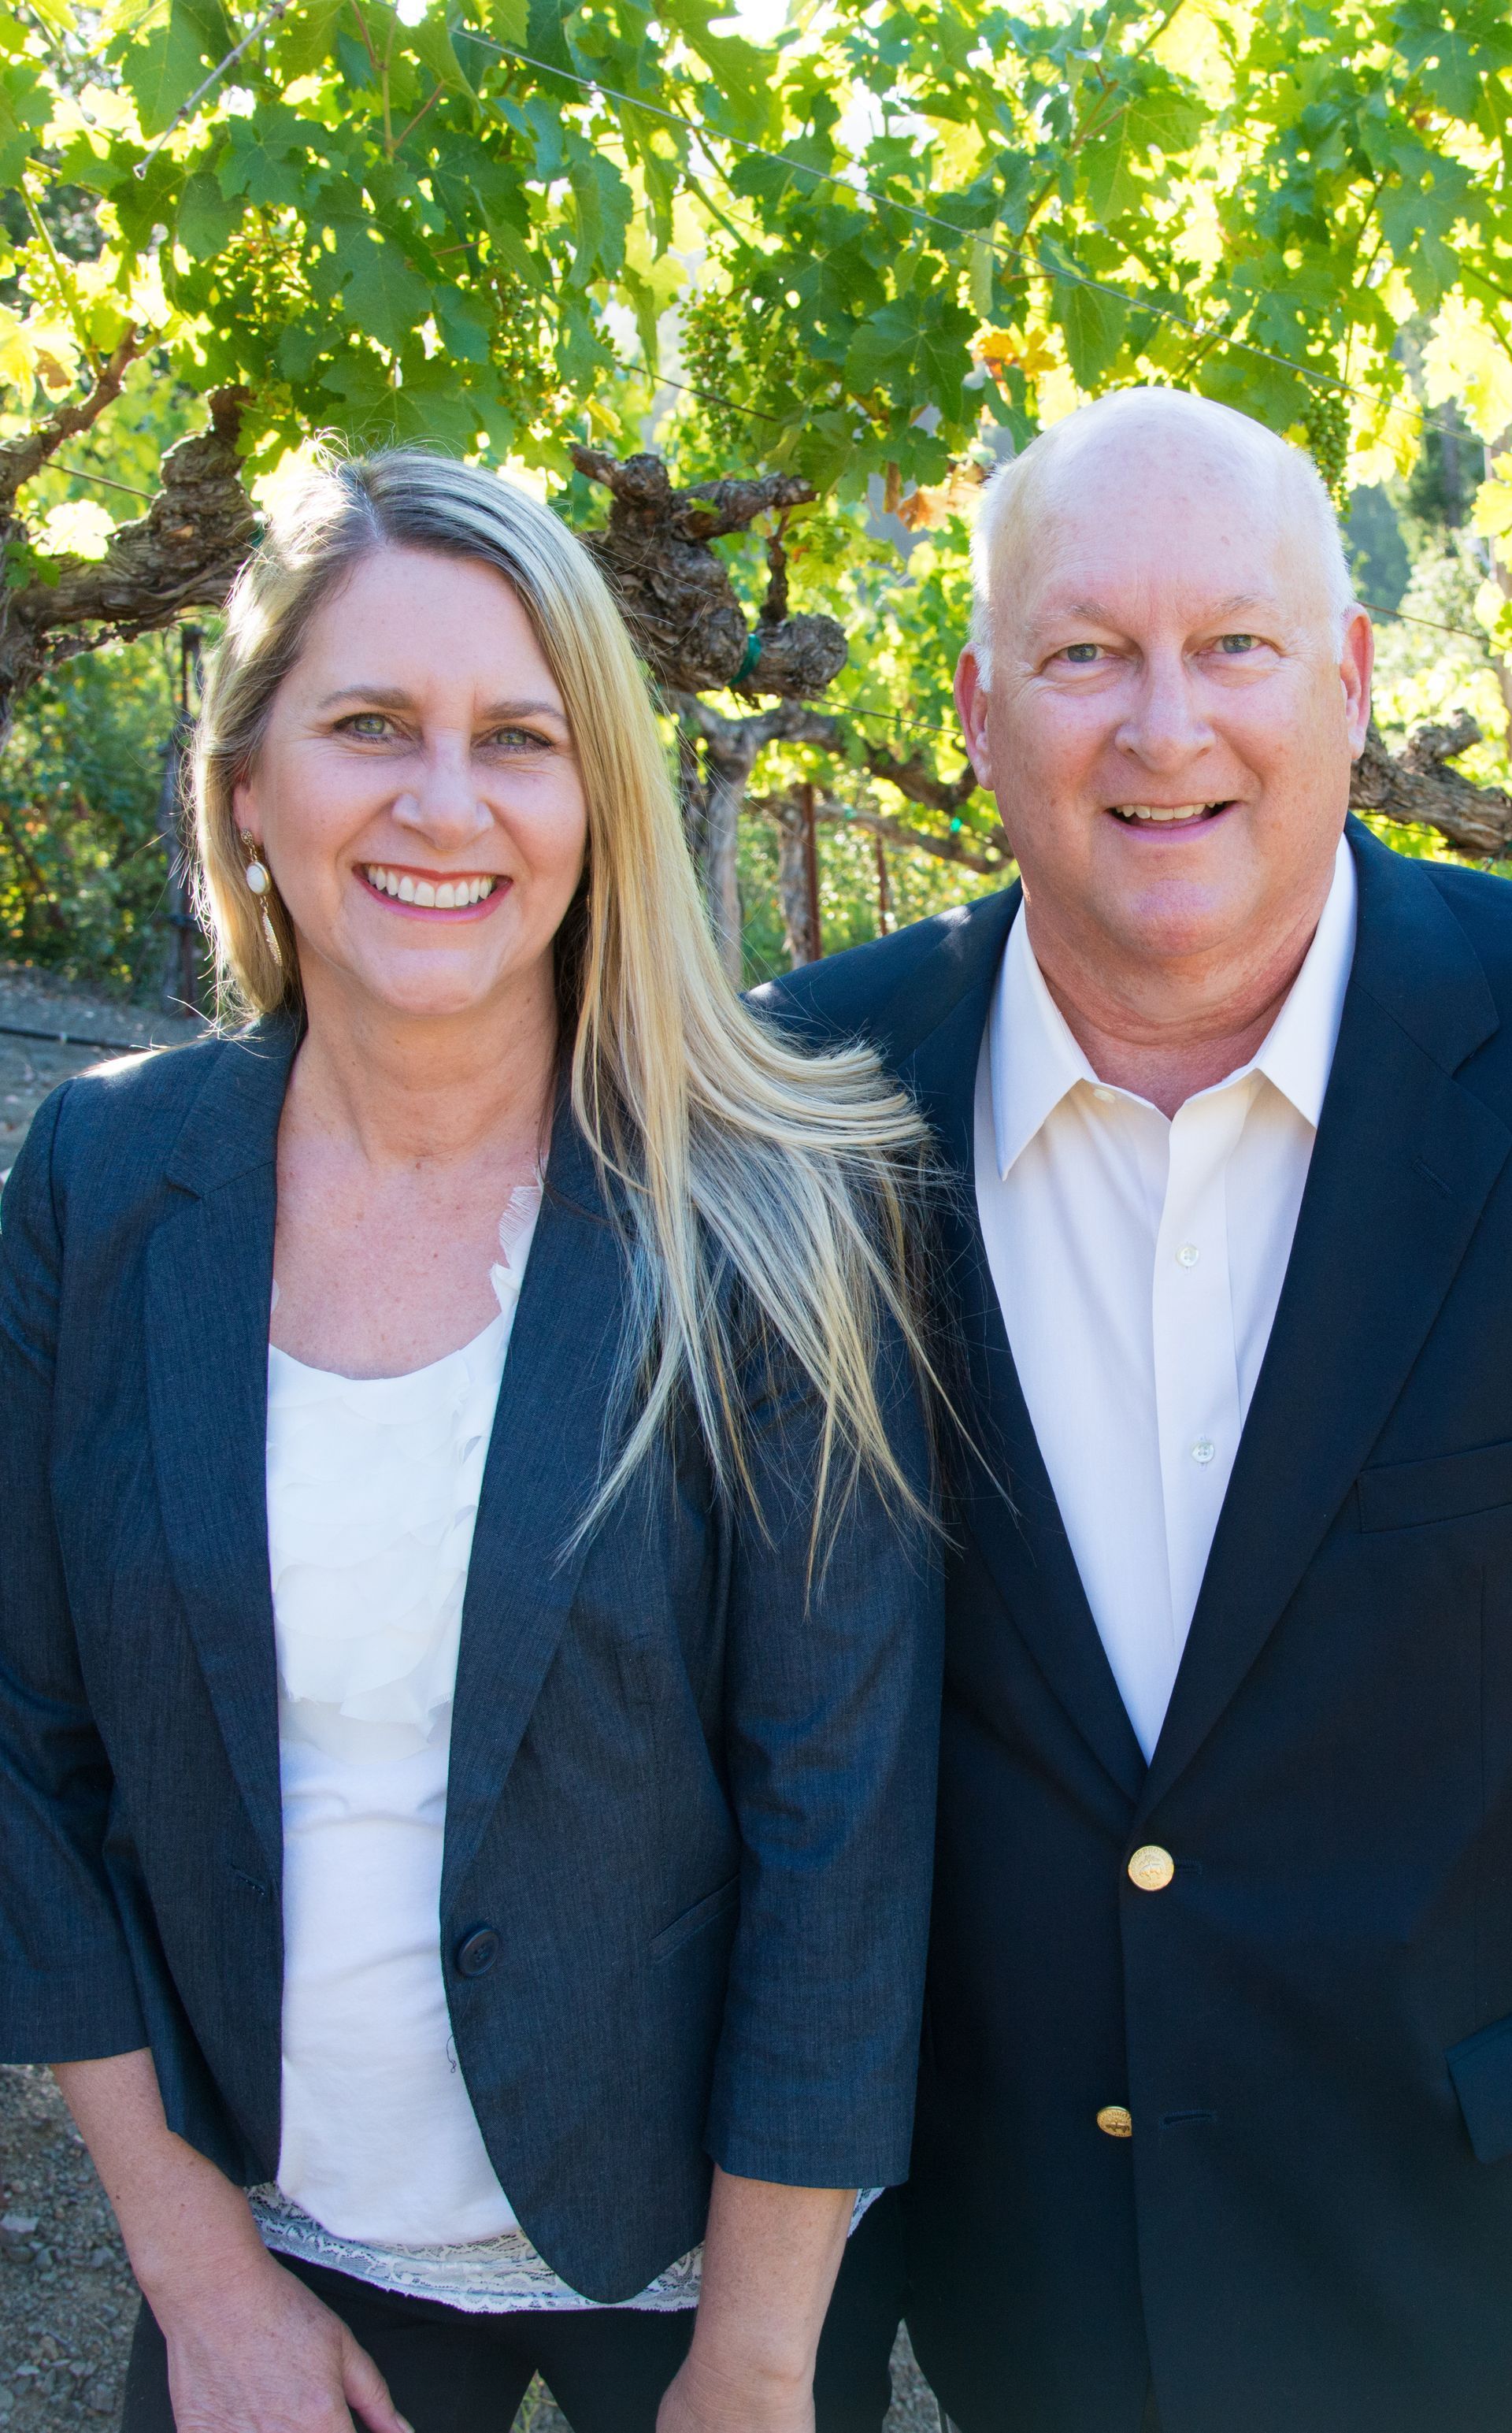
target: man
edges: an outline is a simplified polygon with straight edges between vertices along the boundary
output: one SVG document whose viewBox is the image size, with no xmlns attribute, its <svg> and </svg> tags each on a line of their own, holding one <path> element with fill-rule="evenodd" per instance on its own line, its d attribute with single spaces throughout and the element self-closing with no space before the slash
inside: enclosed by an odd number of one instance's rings
<svg viewBox="0 0 1512 2433">
<path fill-rule="evenodd" d="M 957 687 L 972 762 L 996 799 L 1024 885 L 793 977 L 775 1002 L 812 1041 L 867 1032 L 920 1096 L 962 1182 L 941 1268 L 963 1336 L 971 1439 L 956 1516 L 936 1909 L 909 2226 L 909 2323 L 923 2367 L 961 2433 L 1504 2433 L 1512 2422 L 1512 890 L 1466 869 L 1401 859 L 1346 819 L 1351 763 L 1367 733 L 1371 650 L 1325 494 L 1306 458 L 1234 412 L 1175 393 L 1129 392 L 1068 417 L 997 477 L 983 502 L 977 623 Z"/>
</svg>

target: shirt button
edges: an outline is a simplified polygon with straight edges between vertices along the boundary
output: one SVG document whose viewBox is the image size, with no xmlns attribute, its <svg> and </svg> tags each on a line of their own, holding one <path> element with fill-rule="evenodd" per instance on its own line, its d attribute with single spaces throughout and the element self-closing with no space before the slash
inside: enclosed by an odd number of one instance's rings
<svg viewBox="0 0 1512 2433">
<path fill-rule="evenodd" d="M 457 1969 L 465 1978 L 474 1979 L 482 1977 L 491 1969 L 499 1957 L 501 1946 L 500 1934 L 492 1928 L 484 1927 L 473 1931 L 463 1939 L 457 1948 L 455 1957 Z"/>
<path fill-rule="evenodd" d="M 1190 1243 L 1183 1243 L 1176 1252 L 1178 1262 L 1183 1268 L 1190 1269 L 1198 1264 L 1200 1253 L 1197 1245 Z"/>
<path fill-rule="evenodd" d="M 1113 2138 L 1126 2139 L 1131 2137 L 1133 2126 L 1130 2113 L 1127 2107 L 1115 2104 L 1102 2107 L 1096 2116 L 1096 2125 L 1103 2134 Z"/>
<path fill-rule="evenodd" d="M 1141 1846 L 1129 1860 L 1127 1869 L 1130 1880 L 1140 1890 L 1149 1893 L 1162 1892 L 1174 1880 L 1175 1863 L 1170 1853 L 1160 1846 Z"/>
<path fill-rule="evenodd" d="M 1105 1085 L 1096 1085 L 1093 1091 L 1095 1100 L 1102 1104 L 1112 1104 L 1117 1096 L 1114 1090 Z"/>
<path fill-rule="evenodd" d="M 1191 1446 L 1191 1455 L 1195 1462 L 1205 1467 L 1213 1461 L 1215 1455 L 1215 1446 L 1212 1439 L 1206 1437 L 1199 1437 Z"/>
</svg>

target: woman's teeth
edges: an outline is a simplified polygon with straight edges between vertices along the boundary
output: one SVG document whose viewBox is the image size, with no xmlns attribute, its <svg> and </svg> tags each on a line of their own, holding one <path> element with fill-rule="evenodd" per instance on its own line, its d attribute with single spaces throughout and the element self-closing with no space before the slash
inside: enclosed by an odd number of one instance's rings
<svg viewBox="0 0 1512 2433">
<path fill-rule="evenodd" d="M 491 895 L 498 882 L 494 876 L 478 876 L 435 883 L 377 865 L 365 865 L 365 876 L 371 886 L 391 897 L 424 908 L 455 909 L 474 904 Z"/>
<path fill-rule="evenodd" d="M 1165 824 L 1189 822 L 1226 808 L 1222 801 L 1168 807 L 1134 804 L 1111 807 L 1118 817 L 1128 822 L 1139 821 Z"/>
</svg>

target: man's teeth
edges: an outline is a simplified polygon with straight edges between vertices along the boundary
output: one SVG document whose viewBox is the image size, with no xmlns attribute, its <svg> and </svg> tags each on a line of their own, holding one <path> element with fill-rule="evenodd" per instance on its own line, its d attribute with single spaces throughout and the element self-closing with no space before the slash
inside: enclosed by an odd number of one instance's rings
<svg viewBox="0 0 1512 2433">
<path fill-rule="evenodd" d="M 458 910 L 489 897 L 498 883 L 494 876 L 478 876 L 437 884 L 377 865 L 365 865 L 365 875 L 372 887 L 398 900 L 426 908 Z"/>
<path fill-rule="evenodd" d="M 1136 821 L 1167 824 L 1188 822 L 1225 808 L 1223 802 L 1207 802 L 1171 807 L 1133 804 L 1111 807 L 1118 817 L 1129 822 Z"/>
</svg>

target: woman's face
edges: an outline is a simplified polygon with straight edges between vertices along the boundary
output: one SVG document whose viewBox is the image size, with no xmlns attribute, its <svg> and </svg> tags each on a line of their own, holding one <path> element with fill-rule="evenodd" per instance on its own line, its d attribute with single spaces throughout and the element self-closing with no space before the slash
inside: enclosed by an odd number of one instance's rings
<svg viewBox="0 0 1512 2433">
<path fill-rule="evenodd" d="M 255 768 L 234 793 L 238 827 L 255 839 L 296 930 L 306 993 L 326 974 L 397 1012 L 423 1017 L 465 1012 L 524 985 L 551 985 L 552 941 L 577 889 L 585 856 L 587 814 L 562 698 L 515 591 L 490 566 L 409 549 L 384 548 L 365 558 L 312 620 L 300 657 L 276 693 Z"/>
</svg>

